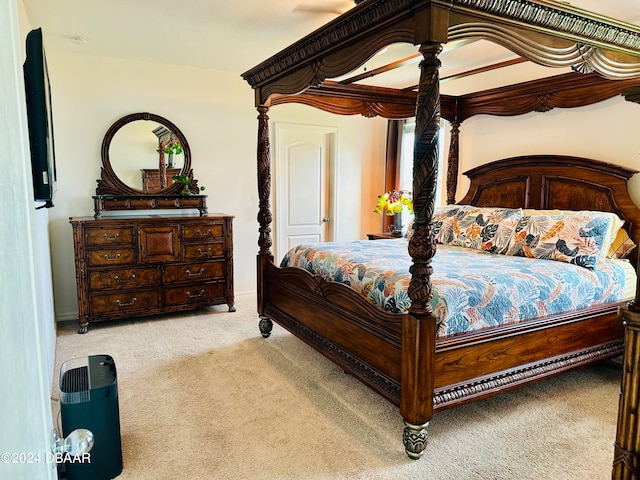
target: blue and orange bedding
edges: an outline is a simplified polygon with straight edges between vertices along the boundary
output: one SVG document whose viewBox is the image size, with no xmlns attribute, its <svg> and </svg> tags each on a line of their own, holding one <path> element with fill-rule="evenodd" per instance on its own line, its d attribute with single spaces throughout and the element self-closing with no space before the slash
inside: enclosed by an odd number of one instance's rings
<svg viewBox="0 0 640 480">
<path fill-rule="evenodd" d="M 633 295 L 635 280 L 629 271 L 632 267 L 625 260 L 609 260 L 601 262 L 593 269 L 556 261 L 495 254 L 469 248 L 440 245 L 433 260 L 433 297 L 431 303 L 439 324 L 437 336 L 446 336 L 584 308 L 604 303 L 623 301 Z M 297 246 L 290 250 L 282 260 L 281 267 L 298 267 L 332 281 L 349 286 L 383 309 L 395 313 L 404 313 L 410 305 L 407 289 L 410 279 L 409 267 L 411 263 L 405 239 L 327 243 Z"/>
</svg>

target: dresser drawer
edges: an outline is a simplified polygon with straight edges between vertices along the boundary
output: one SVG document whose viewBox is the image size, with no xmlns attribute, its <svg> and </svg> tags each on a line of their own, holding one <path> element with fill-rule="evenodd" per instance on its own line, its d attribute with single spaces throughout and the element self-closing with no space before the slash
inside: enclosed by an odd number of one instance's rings
<svg viewBox="0 0 640 480">
<path fill-rule="evenodd" d="M 135 252 L 133 248 L 124 248 L 120 249 L 105 249 L 90 251 L 87 254 L 87 260 L 88 266 L 122 265 L 129 264 L 133 264 L 135 260 Z"/>
<path fill-rule="evenodd" d="M 130 269 L 122 269 L 93 271 L 89 272 L 89 290 L 118 289 L 156 285 L 160 282 L 159 268 L 132 268 Z"/>
<path fill-rule="evenodd" d="M 100 246 L 116 244 L 132 244 L 134 237 L 133 227 L 114 227 L 112 228 L 88 228 L 85 230 L 86 240 L 86 246 Z"/>
<path fill-rule="evenodd" d="M 225 262 L 221 260 L 216 262 L 200 263 L 183 265 L 169 266 L 164 267 L 163 280 L 166 283 L 176 283 L 188 281 L 205 281 L 223 277 L 225 270 Z"/>
<path fill-rule="evenodd" d="M 205 244 L 185 245 L 184 250 L 186 252 L 184 256 L 185 260 L 202 260 L 211 259 L 222 256 L 224 251 L 223 244 L 221 243 L 211 243 L 209 244 Z"/>
<path fill-rule="evenodd" d="M 224 224 L 196 224 L 192 225 L 184 225 L 184 240 L 197 240 L 221 238 L 224 236 Z"/>
<path fill-rule="evenodd" d="M 178 305 L 198 303 L 205 303 L 217 299 L 224 298 L 225 294 L 225 286 L 224 282 L 218 282 L 216 283 L 207 283 L 193 284 L 189 286 L 170 288 L 165 288 L 164 299 L 165 305 Z"/>
<path fill-rule="evenodd" d="M 136 290 L 134 291 L 129 291 L 113 294 L 90 295 L 89 299 L 90 305 L 90 310 L 92 315 L 108 313 L 124 312 L 142 309 L 154 308 L 159 306 L 159 295 L 158 290 Z"/>
</svg>

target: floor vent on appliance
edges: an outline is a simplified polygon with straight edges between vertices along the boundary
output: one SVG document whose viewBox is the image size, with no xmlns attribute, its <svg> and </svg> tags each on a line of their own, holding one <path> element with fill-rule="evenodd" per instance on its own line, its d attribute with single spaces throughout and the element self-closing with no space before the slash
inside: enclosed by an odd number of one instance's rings
<svg viewBox="0 0 640 480">
<path fill-rule="evenodd" d="M 61 396 L 66 404 L 72 404 L 84 402 L 89 400 L 89 371 L 87 366 L 82 366 L 65 371 L 61 379 L 60 384 Z"/>
</svg>

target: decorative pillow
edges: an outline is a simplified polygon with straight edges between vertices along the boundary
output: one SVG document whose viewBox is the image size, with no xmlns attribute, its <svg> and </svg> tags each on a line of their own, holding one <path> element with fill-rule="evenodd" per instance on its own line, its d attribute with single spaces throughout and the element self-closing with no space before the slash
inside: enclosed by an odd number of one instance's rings
<svg viewBox="0 0 640 480">
<path fill-rule="evenodd" d="M 433 230 L 436 243 L 449 244 L 453 239 L 454 235 L 455 225 L 465 216 L 466 212 L 472 206 L 466 205 L 447 205 L 438 207 L 434 210 L 433 221 Z"/>
<path fill-rule="evenodd" d="M 604 241 L 603 248 L 603 252 L 611 252 L 611 245 L 615 240 L 617 234 L 624 224 L 623 220 L 616 214 L 612 212 L 598 211 L 583 211 L 561 210 L 546 210 L 524 209 L 522 213 L 526 216 L 531 215 L 554 215 L 558 214 L 571 215 L 579 214 L 596 215 L 608 217 L 611 219 L 611 224 L 607 231 L 606 237 Z M 613 258 L 608 253 L 607 257 Z"/>
<path fill-rule="evenodd" d="M 631 251 L 637 246 L 629 236 L 627 232 L 624 228 L 620 228 L 618 232 L 616 237 L 612 243 L 607 255 L 607 258 L 613 258 L 622 259 L 627 258 Z"/>
<path fill-rule="evenodd" d="M 594 268 L 598 262 L 608 250 L 605 250 L 605 242 L 611 223 L 611 217 L 606 215 L 599 215 L 595 212 L 590 214 L 585 212 L 568 215 L 545 215 L 523 216 L 517 225 L 506 254 L 559 261 L 575 264 L 587 268 Z"/>
<path fill-rule="evenodd" d="M 443 244 L 467 247 L 497 253 L 504 253 L 507 249 L 519 220 L 522 216 L 522 209 L 516 209 L 493 207 L 476 207 L 467 205 L 456 208 L 450 208 L 434 213 L 434 226 L 436 230 L 436 241 Z"/>
<path fill-rule="evenodd" d="M 467 210 L 471 206 L 465 205 L 446 205 L 435 208 L 433 218 L 433 230 L 436 243 L 447 244 L 453 236 L 453 225 L 461 218 L 463 218 Z"/>
</svg>

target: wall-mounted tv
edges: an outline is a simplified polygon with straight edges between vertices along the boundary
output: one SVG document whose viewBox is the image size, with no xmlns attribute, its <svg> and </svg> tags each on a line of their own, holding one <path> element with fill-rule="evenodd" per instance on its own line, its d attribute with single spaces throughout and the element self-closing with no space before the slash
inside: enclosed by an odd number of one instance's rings
<svg viewBox="0 0 640 480">
<path fill-rule="evenodd" d="M 56 189 L 57 174 L 56 169 L 50 85 L 42 34 L 42 29 L 38 28 L 28 33 L 26 39 L 26 59 L 24 65 L 24 75 L 29 137 L 31 156 L 34 199 L 46 203 L 36 208 L 48 208 L 54 206 L 52 202 Z"/>
</svg>

